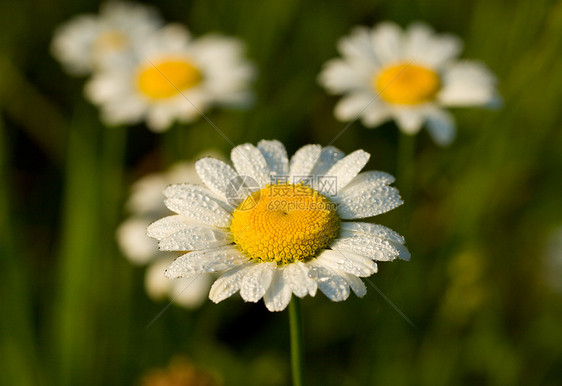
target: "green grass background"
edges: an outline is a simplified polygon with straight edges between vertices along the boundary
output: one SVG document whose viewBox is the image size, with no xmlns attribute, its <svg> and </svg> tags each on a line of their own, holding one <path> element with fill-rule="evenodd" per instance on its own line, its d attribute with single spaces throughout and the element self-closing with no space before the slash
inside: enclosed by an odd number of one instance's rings
<svg viewBox="0 0 562 386">
<path fill-rule="evenodd" d="M 435 146 L 423 130 L 417 137 L 409 199 L 404 206 L 375 219 L 405 235 L 413 260 L 383 264 L 371 279 L 414 323 L 413 329 L 370 285 L 367 297 L 334 304 L 321 295 L 303 300 L 307 382 L 312 385 L 555 385 L 562 384 L 562 294 L 546 284 L 544 277 L 548 240 L 562 222 L 562 3 L 558 1 L 459 0 L 413 1 L 185 1 L 171 0 L 157 3 L 166 20 L 185 23 L 196 36 L 215 31 L 237 36 L 247 42 L 248 54 L 259 70 L 256 104 L 250 111 L 213 110 L 208 117 L 236 144 L 274 137 L 287 145 L 290 154 L 306 143 L 328 144 L 345 126 L 332 113 L 337 97 L 327 96 L 315 80 L 325 60 L 337 56 L 335 42 L 355 25 L 370 25 L 390 19 L 404 25 L 419 19 L 431 24 L 439 31 L 456 33 L 466 42 L 462 57 L 483 60 L 497 76 L 504 104 L 500 110 L 467 109 L 455 111 L 459 138 L 448 149 Z M 133 267 L 118 253 L 113 229 L 124 217 L 123 205 L 129 184 L 145 172 L 163 169 L 175 160 L 189 159 L 210 146 L 229 154 L 230 145 L 204 119 L 188 126 L 177 126 L 163 135 L 152 134 L 142 125 L 126 128 L 103 128 L 96 109 L 81 96 L 84 79 L 68 77 L 47 50 L 55 27 L 78 13 L 97 12 L 96 1 L 1 1 L 0 7 L 0 385 L 134 385 L 146 369 L 165 365 L 174 354 L 188 355 L 195 363 L 219 375 L 227 385 L 285 385 L 290 383 L 288 313 L 268 313 L 262 303 L 247 304 L 235 298 L 216 305 L 209 302 L 194 313 L 173 306 L 147 328 L 164 305 L 150 302 L 142 289 L 143 269 Z M 362 148 L 373 154 L 367 168 L 396 173 L 398 134 L 393 122 L 371 131 L 356 122 L 334 144 L 346 152 Z"/>
</svg>

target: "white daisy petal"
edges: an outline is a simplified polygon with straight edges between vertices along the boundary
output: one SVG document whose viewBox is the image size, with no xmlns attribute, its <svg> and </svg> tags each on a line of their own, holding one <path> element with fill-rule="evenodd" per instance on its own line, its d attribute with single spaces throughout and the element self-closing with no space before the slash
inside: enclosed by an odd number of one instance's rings
<svg viewBox="0 0 562 386">
<path fill-rule="evenodd" d="M 372 171 L 359 174 L 348 186 L 338 192 L 338 195 L 333 199 L 338 205 L 337 209 L 338 213 L 342 219 L 349 219 L 369 217 L 384 213 L 395 208 L 403 203 L 396 188 L 387 186 L 394 180 L 392 176 L 382 172 Z"/>
<path fill-rule="evenodd" d="M 362 222 L 342 222 L 340 225 L 340 229 L 344 232 L 348 233 L 361 234 L 372 235 L 372 236 L 391 241 L 395 243 L 404 244 L 405 240 L 400 234 L 384 226 L 377 224 Z"/>
<path fill-rule="evenodd" d="M 368 161 L 370 157 L 370 154 L 362 150 L 357 150 L 340 160 L 335 164 L 326 172 L 326 176 L 334 177 L 336 180 L 338 192 L 342 189 L 361 171 Z M 319 186 L 319 193 L 326 193 L 326 189 L 330 188 L 326 186 Z"/>
<path fill-rule="evenodd" d="M 297 262 L 287 265 L 283 271 L 283 277 L 295 295 L 301 298 L 307 295 L 315 296 L 317 289 L 317 281 L 309 276 L 309 267 L 298 260 Z"/>
<path fill-rule="evenodd" d="M 263 187 L 270 182 L 270 171 L 265 158 L 258 148 L 250 144 L 243 144 L 232 149 L 231 156 L 232 161 L 236 170 L 240 176 L 247 176 L 252 178 L 258 183 L 260 187 Z"/>
<path fill-rule="evenodd" d="M 403 203 L 396 188 L 388 186 L 378 186 L 366 184 L 358 184 L 346 192 L 339 195 L 336 199 L 338 201 L 337 212 L 342 219 L 351 219 L 371 217 L 387 212 L 399 206 Z"/>
<path fill-rule="evenodd" d="M 371 35 L 369 29 L 362 27 L 355 27 L 348 36 L 341 38 L 338 43 L 338 51 L 342 53 L 345 57 L 357 60 L 369 61 L 378 60 L 372 44 Z"/>
<path fill-rule="evenodd" d="M 173 258 L 162 258 L 156 260 L 154 263 L 150 264 L 146 270 L 144 278 L 144 283 L 145 289 L 149 297 L 155 301 L 159 301 L 165 298 L 170 293 L 170 287 L 174 284 L 165 275 L 166 268 L 173 262 Z"/>
<path fill-rule="evenodd" d="M 207 189 L 199 186 L 188 184 L 176 184 L 168 187 L 163 193 L 167 198 L 164 203 L 170 210 L 183 215 L 195 221 L 209 225 L 214 225 L 220 227 L 229 227 L 232 218 L 231 214 L 224 209 L 226 205 L 213 197 Z"/>
<path fill-rule="evenodd" d="M 257 263 L 250 269 L 246 270 L 245 274 L 241 281 L 240 288 L 240 294 L 243 299 L 248 302 L 256 302 L 261 299 L 269 288 L 272 281 L 276 266 L 276 263 Z"/>
<path fill-rule="evenodd" d="M 146 228 L 149 224 L 149 221 L 143 218 L 131 217 L 123 222 L 117 229 L 116 235 L 119 246 L 125 256 L 134 264 L 144 264 L 153 259 L 157 253 L 157 246 L 156 241 L 149 238 L 146 234 Z"/>
<path fill-rule="evenodd" d="M 306 176 L 310 175 L 312 170 L 320 155 L 322 148 L 320 145 L 306 145 L 299 149 L 292 157 L 290 161 L 289 174 L 289 181 L 295 184 L 299 182 L 298 177 Z"/>
<path fill-rule="evenodd" d="M 369 171 L 360 173 L 351 180 L 339 193 L 351 192 L 356 186 L 362 186 L 362 184 L 366 184 L 376 186 L 391 185 L 396 179 L 391 175 L 387 173 L 380 171 Z"/>
<path fill-rule="evenodd" d="M 98 34 L 99 28 L 99 23 L 97 19 L 94 15 L 80 15 L 56 28 L 51 45 L 50 50 L 52 55 L 61 62 L 67 72 L 73 75 L 86 75 L 91 72 L 94 64 L 89 53 L 92 44 Z"/>
<path fill-rule="evenodd" d="M 348 95 L 343 97 L 336 105 L 334 110 L 334 114 L 337 119 L 341 121 L 351 121 L 357 119 L 365 110 L 369 108 L 375 98 L 371 93 L 352 93 Z"/>
<path fill-rule="evenodd" d="M 258 143 L 258 148 L 263 155 L 271 172 L 279 176 L 288 176 L 289 165 L 288 158 L 286 150 L 283 144 L 276 140 L 271 140 L 269 141 L 263 140 Z"/>
<path fill-rule="evenodd" d="M 402 58 L 402 31 L 399 26 L 391 22 L 381 22 L 374 30 L 371 34 L 372 44 L 372 49 L 375 53 L 379 62 L 382 64 L 397 62 Z"/>
<path fill-rule="evenodd" d="M 378 272 L 377 264 L 369 258 L 359 254 L 339 248 L 334 247 L 332 242 L 331 248 L 320 253 L 317 258 L 321 261 L 323 265 L 360 277 L 366 277 Z"/>
<path fill-rule="evenodd" d="M 333 241 L 330 247 L 335 250 L 344 251 L 341 253 L 351 252 L 361 256 L 365 256 L 377 261 L 391 261 L 400 255 L 400 250 L 393 245 L 390 241 L 371 236 L 364 235 L 357 235 L 349 236 L 344 234 L 339 236 L 339 238 Z"/>
<path fill-rule="evenodd" d="M 447 106 L 468 106 L 485 105 L 493 100 L 496 96 L 495 86 L 496 80 L 494 76 L 486 66 L 478 62 L 472 61 L 464 61 L 452 65 L 447 68 L 443 76 L 443 87 L 438 95 L 438 100 L 443 104 Z"/>
<path fill-rule="evenodd" d="M 197 274 L 215 272 L 229 269 L 236 266 L 245 264 L 249 259 L 234 246 L 224 246 L 200 251 L 189 252 L 176 259 L 168 268 L 165 273 L 168 278 L 188 277 Z"/>
<path fill-rule="evenodd" d="M 225 200 L 227 197 L 228 184 L 235 179 L 238 175 L 234 169 L 229 165 L 218 159 L 210 157 L 207 157 L 196 161 L 195 166 L 197 173 L 203 182 L 210 190 Z"/>
<path fill-rule="evenodd" d="M 213 278 L 211 274 L 202 274 L 187 278 L 180 278 L 171 282 L 170 292 L 170 296 L 174 303 L 188 309 L 194 309 L 201 306 L 207 297 Z"/>
<path fill-rule="evenodd" d="M 170 127 L 173 122 L 175 118 L 173 114 L 173 109 L 168 105 L 158 105 L 151 108 L 146 114 L 146 124 L 149 129 L 154 132 L 159 133 L 166 131 Z M 125 123 L 124 121 L 119 123 Z"/>
<path fill-rule="evenodd" d="M 348 284 L 357 297 L 362 297 L 366 295 L 367 291 L 367 289 L 364 283 L 359 277 L 355 276 L 352 274 L 343 274 L 342 276 L 344 279 Z"/>
<path fill-rule="evenodd" d="M 169 236 L 162 239 L 158 244 L 161 251 L 185 251 L 198 250 L 217 247 L 229 244 L 233 241 L 233 237 L 229 231 L 211 227 L 198 225 L 193 224 Z"/>
<path fill-rule="evenodd" d="M 325 175 L 328 170 L 341 159 L 345 156 L 345 153 L 336 148 L 332 146 L 328 146 L 323 148 L 310 174 L 317 176 L 321 176 Z"/>
<path fill-rule="evenodd" d="M 242 277 L 256 264 L 252 263 L 247 263 L 235 267 L 227 271 L 214 282 L 209 293 L 209 299 L 215 303 L 218 303 L 239 291 Z"/>
<path fill-rule="evenodd" d="M 356 91 L 369 91 L 369 81 L 377 66 L 365 61 L 346 61 L 339 59 L 335 59 L 327 62 L 319 76 L 319 82 L 324 85 L 328 92 L 333 94 Z"/>
<path fill-rule="evenodd" d="M 422 126 L 424 121 L 424 117 L 423 113 L 420 109 L 412 108 L 402 108 L 394 109 L 393 114 L 397 125 L 404 133 L 411 134 L 416 134 L 420 130 Z"/>
<path fill-rule="evenodd" d="M 341 275 L 329 268 L 324 266 L 315 259 L 308 263 L 311 266 L 309 274 L 313 276 L 317 280 L 319 289 L 331 300 L 337 302 L 346 300 L 349 296 L 350 292 L 349 285 L 345 279 Z"/>
<path fill-rule="evenodd" d="M 429 110 L 428 109 L 426 118 L 428 131 L 435 143 L 444 146 L 451 144 L 455 137 L 456 133 L 456 128 L 453 115 L 447 111 L 437 108 L 433 108 Z"/>
<path fill-rule="evenodd" d="M 136 123 L 141 121 L 144 115 L 146 108 L 145 102 L 141 100 L 129 99 L 128 100 L 118 101 L 110 105 L 103 106 L 101 113 L 103 121 L 110 125 L 118 125 L 124 123 Z"/>
<path fill-rule="evenodd" d="M 158 240 L 168 237 L 179 231 L 188 227 L 188 225 L 194 223 L 184 216 L 180 215 L 171 215 L 163 218 L 150 224 L 146 229 L 146 233 L 149 237 L 154 238 Z"/>
<path fill-rule="evenodd" d="M 380 96 L 376 95 L 370 104 L 365 110 L 362 115 L 361 122 L 367 127 L 371 128 L 379 125 L 392 118 L 392 110 L 384 103 L 380 100 Z"/>
<path fill-rule="evenodd" d="M 402 236 L 388 228 L 375 224 L 362 223 L 361 224 L 378 226 L 378 229 L 374 228 L 374 232 L 366 233 L 351 231 L 342 228 L 339 237 L 335 240 L 333 245 L 342 249 L 353 251 L 362 255 L 381 261 L 391 261 L 397 258 L 407 261 L 410 261 L 410 253 L 404 245 L 404 240 Z"/>
<path fill-rule="evenodd" d="M 290 286 L 286 283 L 283 276 L 283 271 L 277 269 L 274 273 L 273 279 L 269 288 L 263 297 L 265 305 L 269 311 L 274 312 L 281 311 L 285 309 L 289 303 L 291 299 L 292 293 Z"/>
<path fill-rule="evenodd" d="M 452 59 L 456 58 L 462 49 L 462 41 L 456 36 L 449 34 L 436 34 L 431 27 L 424 23 L 417 22 L 410 25 L 405 33 L 404 54 L 417 62 L 433 68 L 439 68 Z"/>
<path fill-rule="evenodd" d="M 126 203 L 126 209 L 132 213 L 139 214 L 160 213 L 165 215 L 166 209 L 163 203 L 163 192 L 170 182 L 165 174 L 161 173 L 153 173 L 143 177 L 134 183 L 131 188 L 131 194 Z"/>
<path fill-rule="evenodd" d="M 410 254 L 404 245 L 405 241 L 401 235 L 394 231 L 388 228 L 378 224 L 357 222 L 342 222 L 340 225 L 340 234 L 339 238 L 350 237 L 356 239 L 358 243 L 363 243 L 365 238 L 368 239 L 388 241 L 394 250 L 398 251 L 397 257 L 403 260 L 410 261 Z M 366 244 L 370 244 L 367 240 Z"/>
</svg>

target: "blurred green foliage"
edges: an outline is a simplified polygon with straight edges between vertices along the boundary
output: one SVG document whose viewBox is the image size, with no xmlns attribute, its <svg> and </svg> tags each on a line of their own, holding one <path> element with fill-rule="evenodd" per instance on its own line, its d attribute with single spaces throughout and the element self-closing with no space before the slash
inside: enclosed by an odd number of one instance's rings
<svg viewBox="0 0 562 386">
<path fill-rule="evenodd" d="M 188 1 L 170 0 L 157 3 L 167 21 L 184 22 L 196 36 L 213 31 L 238 36 L 246 42 L 249 56 L 259 69 L 256 104 L 250 111 L 213 110 L 208 116 L 235 144 L 275 137 L 286 144 L 290 153 L 306 143 L 328 144 L 345 126 L 331 114 L 337 97 L 328 97 L 315 81 L 323 62 L 337 55 L 335 42 L 355 25 L 391 20 L 403 25 L 415 20 L 427 21 L 439 31 L 456 33 L 466 41 L 463 57 L 482 60 L 497 74 L 505 106 L 497 111 L 470 109 L 455 111 L 460 135 L 450 148 L 437 148 L 423 131 L 417 136 L 412 193 L 406 205 L 375 220 L 404 234 L 413 257 L 410 263 L 383 264 L 372 280 L 417 326 L 412 329 L 372 287 L 366 297 L 333 304 L 321 295 L 303 300 L 308 384 L 343 385 L 562 384 L 562 296 L 546 285 L 542 277 L 548 237 L 562 222 L 562 2 L 542 0 L 408 1 Z M 267 312 L 262 304 L 247 304 L 235 298 L 216 305 L 208 302 L 195 313 L 172 307 L 148 327 L 164 305 L 150 302 L 142 289 L 143 269 L 133 267 L 119 254 L 114 241 L 114 228 L 124 216 L 122 206 L 129 184 L 146 171 L 161 170 L 176 159 L 188 159 L 210 146 L 228 153 L 231 147 L 203 118 L 190 126 L 177 126 L 159 137 L 142 126 L 108 129 L 99 124 L 96 109 L 82 99 L 83 79 L 69 78 L 49 54 L 48 47 L 54 28 L 78 13 L 97 12 L 99 3 L 88 1 L 25 1 L 0 2 L 0 290 L 0 383 L 4 385 L 133 385 L 148 368 L 165 365 L 174 354 L 186 354 L 197 364 L 216 373 L 229 385 L 284 385 L 290 382 L 287 314 Z M 334 144 L 347 152 L 361 147 L 374 155 L 367 168 L 396 172 L 397 129 L 392 122 L 372 131 L 355 122 Z"/>
</svg>

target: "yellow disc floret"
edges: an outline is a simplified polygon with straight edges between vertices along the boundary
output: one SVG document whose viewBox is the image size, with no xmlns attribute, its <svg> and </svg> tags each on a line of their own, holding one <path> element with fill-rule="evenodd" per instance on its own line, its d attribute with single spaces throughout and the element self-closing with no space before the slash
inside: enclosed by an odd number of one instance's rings
<svg viewBox="0 0 562 386">
<path fill-rule="evenodd" d="M 127 47 L 129 43 L 129 40 L 126 35 L 118 31 L 110 30 L 101 34 L 93 43 L 93 50 L 102 52 L 109 51 L 114 51 L 116 52 L 121 51 Z"/>
<path fill-rule="evenodd" d="M 391 66 L 384 68 L 375 75 L 372 80 L 372 85 L 375 92 L 379 93 L 384 101 L 395 104 L 413 105 L 427 102 L 434 99 L 441 86 L 439 75 L 433 70 L 420 66 L 406 63 Z"/>
<path fill-rule="evenodd" d="M 307 261 L 313 258 L 319 249 L 327 247 L 330 242 L 339 234 L 340 219 L 336 213 L 336 208 L 334 203 L 314 189 L 300 184 L 296 185 L 283 183 L 275 185 L 269 185 L 247 197 L 237 208 L 234 212 L 230 229 L 239 248 L 253 259 L 259 261 L 274 261 L 280 264 L 287 264 L 296 261 Z M 252 205 L 246 205 L 249 199 Z"/>
<path fill-rule="evenodd" d="M 202 79 L 201 71 L 191 62 L 182 58 L 170 58 L 170 59 L 144 65 L 137 73 L 136 83 L 140 92 L 151 99 L 165 99 L 177 95 L 182 91 L 193 87 L 199 84 Z"/>
</svg>

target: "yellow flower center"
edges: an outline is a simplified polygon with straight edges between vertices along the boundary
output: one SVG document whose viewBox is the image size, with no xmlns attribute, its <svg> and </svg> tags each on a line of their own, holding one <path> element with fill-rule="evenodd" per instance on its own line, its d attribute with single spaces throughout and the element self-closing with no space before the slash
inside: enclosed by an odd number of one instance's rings
<svg viewBox="0 0 562 386">
<path fill-rule="evenodd" d="M 234 211 L 230 229 L 239 248 L 255 260 L 265 262 L 274 261 L 280 264 L 287 264 L 296 261 L 309 261 L 319 249 L 327 247 L 332 240 L 339 234 L 340 219 L 337 215 L 335 204 L 315 190 L 301 184 L 297 185 L 285 184 L 269 185 L 247 197 Z"/>
<path fill-rule="evenodd" d="M 123 33 L 116 31 L 111 30 L 101 34 L 94 42 L 94 50 L 105 51 L 120 51 L 124 49 L 129 43 L 129 39 Z"/>
<path fill-rule="evenodd" d="M 435 71 L 413 64 L 399 64 L 384 68 L 375 75 L 372 80 L 372 85 L 375 91 L 379 93 L 386 102 L 397 104 L 413 105 L 423 103 L 434 99 L 441 85 L 439 77 Z"/>
<path fill-rule="evenodd" d="M 182 58 L 171 58 L 171 59 L 160 61 L 156 63 L 144 65 L 138 72 L 136 81 L 138 89 L 146 96 L 153 99 L 165 99 L 177 95 L 181 91 L 191 88 L 199 84 L 202 78 L 200 70 L 193 64 L 189 61 Z"/>
</svg>

